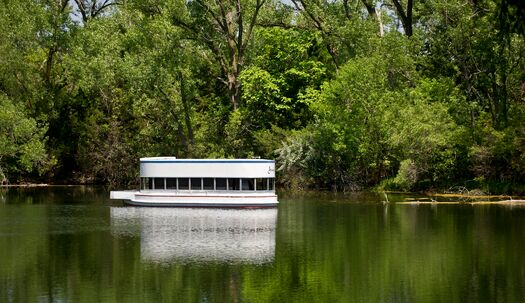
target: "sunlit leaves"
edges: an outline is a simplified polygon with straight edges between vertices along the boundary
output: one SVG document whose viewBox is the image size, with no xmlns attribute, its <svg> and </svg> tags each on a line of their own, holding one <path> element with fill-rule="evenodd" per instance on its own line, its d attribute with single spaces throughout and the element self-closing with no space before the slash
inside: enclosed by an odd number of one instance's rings
<svg viewBox="0 0 525 303">
<path fill-rule="evenodd" d="M 25 111 L 21 105 L 16 105 L 4 95 L 0 95 L 0 180 L 6 180 L 16 181 L 16 178 L 22 173 L 41 172 L 46 168 L 47 162 L 47 155 L 45 147 L 45 135 L 46 128 L 38 125 L 34 119 L 27 117 Z"/>
</svg>

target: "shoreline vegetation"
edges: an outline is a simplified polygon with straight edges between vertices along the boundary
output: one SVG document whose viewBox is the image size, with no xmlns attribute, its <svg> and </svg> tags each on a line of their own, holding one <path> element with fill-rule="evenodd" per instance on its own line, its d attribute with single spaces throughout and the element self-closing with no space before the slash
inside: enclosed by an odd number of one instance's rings
<svg viewBox="0 0 525 303">
<path fill-rule="evenodd" d="M 351 196 L 355 201 L 360 199 L 355 196 L 364 195 L 366 196 L 375 192 L 377 199 L 372 199 L 367 196 L 365 202 L 402 205 L 470 205 L 474 206 L 479 205 L 525 206 L 525 196 L 521 195 L 489 195 L 477 190 L 468 193 L 422 192 L 377 191 L 379 190 L 356 192 L 340 192 L 305 190 L 298 191 L 284 190 L 284 196 L 305 197 L 319 196 L 322 197 L 332 196 L 337 201 L 344 201 Z M 52 184 L 40 183 L 36 184 L 30 183 L 25 184 L 19 184 L 1 185 L 0 190 L 12 188 L 22 188 L 66 187 L 89 186 L 104 186 L 106 185 L 80 184 Z"/>
<path fill-rule="evenodd" d="M 364 190 L 422 192 L 429 191 L 462 193 L 461 189 L 496 194 L 525 195 L 525 2 L 502 0 L 457 1 L 441 0 L 415 1 L 384 0 L 322 1 L 291 0 L 165 1 L 126 0 L 63 1 L 9 1 L 0 6 L 0 165 L 0 184 L 47 183 L 83 183 L 124 187 L 136 184 L 139 157 L 172 156 L 179 158 L 275 158 L 280 188 L 302 191 L 313 190 L 352 192 Z"/>
<path fill-rule="evenodd" d="M 515 185 L 514 189 L 510 184 L 492 184 L 497 189 L 503 188 L 507 189 L 510 188 L 513 190 L 499 191 L 489 191 L 478 188 L 473 188 L 469 190 L 468 188 L 459 186 L 446 188 L 423 189 L 419 191 L 408 191 L 386 190 L 382 187 L 376 187 L 366 188 L 356 191 L 339 191 L 327 188 L 292 188 L 288 187 L 277 180 L 278 184 L 277 186 L 288 192 L 300 194 L 309 194 L 307 193 L 320 194 L 324 193 L 327 194 L 333 193 L 349 194 L 363 192 L 371 192 L 391 194 L 405 194 L 409 195 L 420 194 L 428 196 L 433 196 L 447 198 L 455 198 L 453 197 L 463 198 L 474 197 L 478 199 L 483 198 L 495 198 L 508 197 L 512 200 L 512 196 L 525 196 L 525 190 L 521 189 L 520 185 Z M 38 183 L 25 182 L 13 184 L 0 184 L 0 188 L 33 187 L 45 187 L 62 186 L 66 187 L 75 186 L 113 186 L 106 183 L 75 182 L 70 183 L 64 182 L 52 182 L 48 183 L 42 182 Z M 127 188 L 136 188 L 140 185 L 137 183 L 128 183 Z"/>
</svg>

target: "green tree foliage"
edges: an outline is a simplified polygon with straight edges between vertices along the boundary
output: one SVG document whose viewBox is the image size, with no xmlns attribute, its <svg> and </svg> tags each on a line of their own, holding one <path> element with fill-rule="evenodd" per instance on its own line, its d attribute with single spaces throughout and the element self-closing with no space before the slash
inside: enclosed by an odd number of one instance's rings
<svg viewBox="0 0 525 303">
<path fill-rule="evenodd" d="M 442 181 L 454 175 L 456 168 L 456 148 L 461 149 L 463 132 L 448 111 L 448 106 L 462 100 L 453 85 L 445 80 L 440 81 L 422 78 L 411 58 L 410 42 L 403 37 L 393 33 L 386 37 L 377 46 L 377 53 L 373 56 L 352 60 L 342 67 L 336 79 L 323 87 L 320 100 L 315 106 L 318 117 L 314 127 L 305 129 L 315 143 L 307 142 L 302 143 L 304 156 L 297 156 L 285 149 L 280 149 L 280 158 L 285 163 L 284 170 L 296 170 L 300 167 L 306 168 L 303 174 L 323 181 L 323 186 L 334 186 L 354 188 L 377 183 L 387 177 L 395 174 L 399 166 L 399 174 L 404 174 L 409 166 L 413 172 L 411 186 L 420 180 Z M 386 52 L 385 46 L 389 48 L 389 56 L 382 55 Z M 298 138 L 306 138 L 301 133 Z"/>
<path fill-rule="evenodd" d="M 466 153 L 469 160 L 465 164 L 475 177 L 487 180 L 503 182 L 521 182 L 522 174 L 518 173 L 523 155 L 521 144 L 522 140 L 525 67 L 525 45 L 520 27 L 523 22 L 516 19 L 523 11 L 522 5 L 503 1 L 480 1 L 459 6 L 455 2 L 439 1 L 426 2 L 427 9 L 432 12 L 422 22 L 431 34 L 426 45 L 428 53 L 423 62 L 424 72 L 430 75 L 441 75 L 454 81 L 465 96 L 467 103 L 462 103 L 451 108 L 456 114 L 456 121 L 469 129 L 470 135 L 474 140 L 472 148 Z"/>
<path fill-rule="evenodd" d="M 387 119 L 392 122 L 388 135 L 387 142 L 394 152 L 400 165 L 395 181 L 400 179 L 410 171 L 412 182 L 403 182 L 399 185 L 402 189 L 409 190 L 419 181 L 427 181 L 431 184 L 437 182 L 443 183 L 450 180 L 455 180 L 460 173 L 460 166 L 457 160 L 460 153 L 465 151 L 471 142 L 466 135 L 466 130 L 457 124 L 448 111 L 449 104 L 458 103 L 458 95 L 444 79 L 442 84 L 437 80 L 422 79 L 414 88 L 406 89 L 403 98 L 404 102 L 396 112 L 387 114 Z"/>
<path fill-rule="evenodd" d="M 321 47 L 318 35 L 291 29 L 285 29 L 274 27 L 261 29 L 254 34 L 257 39 L 250 57 L 251 64 L 241 74 L 240 79 L 243 84 L 243 94 L 244 106 L 236 112 L 238 125 L 232 124 L 228 128 L 232 135 L 244 144 L 243 150 L 251 150 L 259 156 L 272 157 L 276 145 L 268 149 L 266 142 L 278 141 L 283 139 L 283 134 L 288 130 L 296 129 L 306 126 L 311 118 L 310 104 L 319 88 L 320 84 L 326 77 L 326 66 L 318 57 L 313 57 L 311 53 L 319 53 Z M 231 128 L 245 130 L 241 134 Z M 268 134 L 270 129 L 273 136 Z"/>
<path fill-rule="evenodd" d="M 178 157 L 277 157 L 283 183 L 297 188 L 316 187 L 342 189 L 356 189 L 380 184 L 386 188 L 410 190 L 472 182 L 489 190 L 491 182 L 520 183 L 524 179 L 525 55 L 523 5 L 513 1 L 455 1 L 445 0 L 415 1 L 328 1 L 320 0 L 274 1 L 269 0 L 191 1 L 170 0 L 92 1 L 63 0 L 59 1 L 3 1 L 0 11 L 0 93 L 22 118 L 47 127 L 33 133 L 44 149 L 34 148 L 36 155 L 48 154 L 57 162 L 52 171 L 40 160 L 18 162 L 23 149 L 18 147 L 3 156 L 12 159 L 2 165 L 3 171 L 16 172 L 12 180 L 24 179 L 32 171 L 38 171 L 55 180 L 81 182 L 134 183 L 138 159 L 143 156 L 174 155 Z M 20 146 L 10 141 L 5 146 Z"/>
<path fill-rule="evenodd" d="M 164 154 L 172 154 L 182 157 L 190 157 L 194 148 L 193 113 L 197 96 L 195 90 L 196 81 L 193 72 L 198 73 L 200 67 L 199 58 L 191 57 L 187 50 L 181 44 L 181 31 L 168 22 L 162 12 L 153 16 L 146 16 L 142 11 L 131 8 L 118 16 L 91 21 L 82 32 L 77 35 L 75 43 L 77 46 L 67 58 L 72 80 L 75 79 L 73 88 L 83 96 L 80 106 L 85 107 L 85 118 L 79 125 L 79 154 L 82 158 L 81 163 L 91 163 L 84 170 L 88 170 L 90 175 L 99 176 L 108 181 L 114 182 L 132 180 L 137 171 L 126 169 L 135 165 L 138 156 Z"/>
<path fill-rule="evenodd" d="M 257 20 L 266 0 L 247 0 L 209 1 L 196 0 L 192 1 L 172 1 L 168 6 L 172 9 L 171 22 L 184 31 L 187 36 L 208 49 L 222 72 L 220 79 L 227 87 L 227 92 L 231 105 L 235 110 L 241 103 L 241 84 L 238 78 L 245 63 L 245 53 L 252 36 Z"/>
<path fill-rule="evenodd" d="M 15 1 L 5 1 L 0 7 L 0 58 L 0 91 L 18 101 L 24 103 L 34 116 L 38 116 L 42 113 L 44 118 L 49 113 L 39 109 L 45 104 L 51 101 L 46 98 L 47 90 L 46 81 L 50 80 L 52 63 L 49 59 L 49 47 L 54 33 L 51 22 L 55 20 L 53 14 L 56 8 L 53 4 L 46 9 L 43 5 L 32 2 L 26 4 Z"/>
<path fill-rule="evenodd" d="M 9 98 L 4 95 L 0 95 L 0 180 L 2 184 L 9 182 L 15 182 L 28 173 L 36 173 L 41 174 L 48 168 L 49 162 L 45 146 L 45 136 L 46 128 L 38 125 L 35 120 L 27 116 L 23 107 L 19 105 L 15 105 Z"/>
</svg>

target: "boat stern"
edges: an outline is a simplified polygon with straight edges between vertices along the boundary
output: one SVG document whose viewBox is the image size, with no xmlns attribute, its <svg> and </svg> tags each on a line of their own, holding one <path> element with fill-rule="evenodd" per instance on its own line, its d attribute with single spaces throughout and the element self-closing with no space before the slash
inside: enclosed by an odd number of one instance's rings
<svg viewBox="0 0 525 303">
<path fill-rule="evenodd" d="M 110 199 L 123 200 L 130 200 L 134 199 L 136 192 L 136 191 L 129 190 L 127 191 L 110 191 Z"/>
</svg>

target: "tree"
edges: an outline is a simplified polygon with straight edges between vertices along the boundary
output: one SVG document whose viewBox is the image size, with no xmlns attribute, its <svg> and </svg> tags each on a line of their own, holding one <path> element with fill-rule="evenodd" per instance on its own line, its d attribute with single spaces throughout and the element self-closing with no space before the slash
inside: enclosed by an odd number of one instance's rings
<svg viewBox="0 0 525 303">
<path fill-rule="evenodd" d="M 426 73 L 434 75 L 438 74 L 455 79 L 466 93 L 468 99 L 474 106 L 470 106 L 471 125 L 473 129 L 477 118 L 485 112 L 491 115 L 493 127 L 499 130 L 506 128 L 509 124 L 509 114 L 521 101 L 520 91 L 523 84 L 525 47 L 523 36 L 505 30 L 506 26 L 497 22 L 499 14 L 496 4 L 489 2 L 476 2 L 466 1 L 461 5 L 431 1 L 426 3 L 426 10 L 433 12 L 433 15 L 425 17 L 422 21 L 423 26 L 432 33 L 427 42 L 428 55 L 423 63 Z"/>
<path fill-rule="evenodd" d="M 404 7 L 402 2 L 399 0 L 392 0 L 393 3 L 396 11 L 397 15 L 401 21 L 404 31 L 405 35 L 409 37 L 413 35 L 413 0 L 406 0 L 406 8 Z"/>
<path fill-rule="evenodd" d="M 245 51 L 250 42 L 260 12 L 266 0 L 234 0 L 210 2 L 199 0 L 185 2 L 186 12 L 182 13 L 178 11 L 172 15 L 174 24 L 185 30 L 191 38 L 198 41 L 211 51 L 223 74 L 221 81 L 226 85 L 232 108 L 236 110 L 241 104 L 241 84 L 238 78 L 245 63 Z"/>
<path fill-rule="evenodd" d="M 42 99 L 45 91 L 42 77 L 44 68 L 46 65 L 46 52 L 43 48 L 45 37 L 38 36 L 38 32 L 46 32 L 46 11 L 42 6 L 32 2 L 25 5 L 16 1 L 9 1 L 0 6 L 0 53 L 0 92 L 19 102 L 24 103 L 30 111 L 36 112 L 35 107 L 37 102 Z"/>
<path fill-rule="evenodd" d="M 311 116 L 305 95 L 311 90 L 318 90 L 326 77 L 326 66 L 323 62 L 322 50 L 323 46 L 318 33 L 291 29 L 284 29 L 276 27 L 260 29 L 256 32 L 253 50 L 249 53 L 251 62 L 240 76 L 244 87 L 243 94 L 246 109 L 249 113 L 251 124 L 256 125 L 260 128 L 267 128 L 272 125 L 287 129 L 291 129 L 306 125 Z"/>
<path fill-rule="evenodd" d="M 418 43 L 393 31 L 377 41 L 375 54 L 354 59 L 342 66 L 336 78 L 324 85 L 312 105 L 316 120 L 304 129 L 291 135 L 279 151 L 279 159 L 283 170 L 301 176 L 305 180 L 317 180 L 319 186 L 341 189 L 355 189 L 377 184 L 382 180 L 400 175 L 393 183 L 410 189 L 421 181 L 446 182 L 457 175 L 457 153 L 465 152 L 462 128 L 458 127 L 448 111 L 452 105 L 461 102 L 461 95 L 450 81 L 423 79 L 417 70 L 410 45 Z"/>
<path fill-rule="evenodd" d="M 332 25 L 329 21 L 331 19 L 327 16 L 330 10 L 329 11 L 328 7 L 336 4 L 325 3 L 325 1 L 317 1 L 295 0 L 291 0 L 297 10 L 304 12 L 307 17 L 312 23 L 313 27 L 320 32 L 323 37 L 323 39 L 326 44 L 326 48 L 331 57 L 336 69 L 338 69 L 339 65 L 337 51 L 335 47 L 330 38 L 334 35 L 334 29 Z M 346 2 L 345 9 L 345 15 L 348 19 L 349 13 L 348 6 Z"/>
<path fill-rule="evenodd" d="M 239 78 L 243 85 L 243 98 L 244 106 L 234 114 L 226 130 L 226 139 L 231 150 L 252 152 L 255 156 L 274 157 L 274 149 L 278 148 L 285 132 L 308 124 L 312 116 L 310 109 L 309 95 L 317 91 L 322 83 L 326 78 L 326 69 L 325 65 L 318 56 L 318 50 L 323 47 L 319 40 L 318 34 L 294 29 L 283 29 L 279 27 L 257 29 L 255 34 L 254 49 L 248 54 L 251 64 L 244 69 Z"/>
<path fill-rule="evenodd" d="M 121 4 L 121 1 L 117 0 L 105 0 L 101 1 L 97 0 L 74 0 L 77 7 L 78 12 L 79 12 L 82 18 L 83 23 L 85 23 L 89 20 L 95 18 L 99 15 L 104 13 L 107 9 L 113 6 Z M 61 0 L 67 3 L 68 1 Z"/>
<path fill-rule="evenodd" d="M 70 89 L 74 94 L 72 108 L 79 115 L 70 120 L 77 148 L 76 159 L 82 174 L 89 178 L 115 183 L 132 181 L 134 171 L 128 169 L 137 158 L 143 156 L 172 155 L 179 157 L 192 157 L 200 151 L 196 146 L 196 140 L 202 137 L 194 127 L 201 120 L 196 118 L 196 108 L 206 111 L 207 104 L 201 103 L 199 94 L 210 90 L 212 81 L 206 81 L 206 76 L 214 71 L 209 69 L 203 57 L 207 53 L 190 41 L 184 39 L 186 32 L 172 24 L 168 9 L 164 7 L 152 15 L 146 15 L 143 9 L 135 6 L 121 7 L 118 14 L 93 20 L 87 23 L 81 32 L 77 33 L 73 42 L 75 46 L 67 57 L 67 75 L 71 82 Z"/>
<path fill-rule="evenodd" d="M 24 109 L 20 104 L 16 105 L 6 96 L 0 93 L 0 180 L 2 184 L 12 181 L 18 181 L 19 177 L 26 173 L 31 173 L 36 172 L 39 174 L 45 173 L 51 163 L 49 162 L 45 147 L 45 137 L 46 127 L 37 124 L 34 119 L 28 117 Z"/>
</svg>

